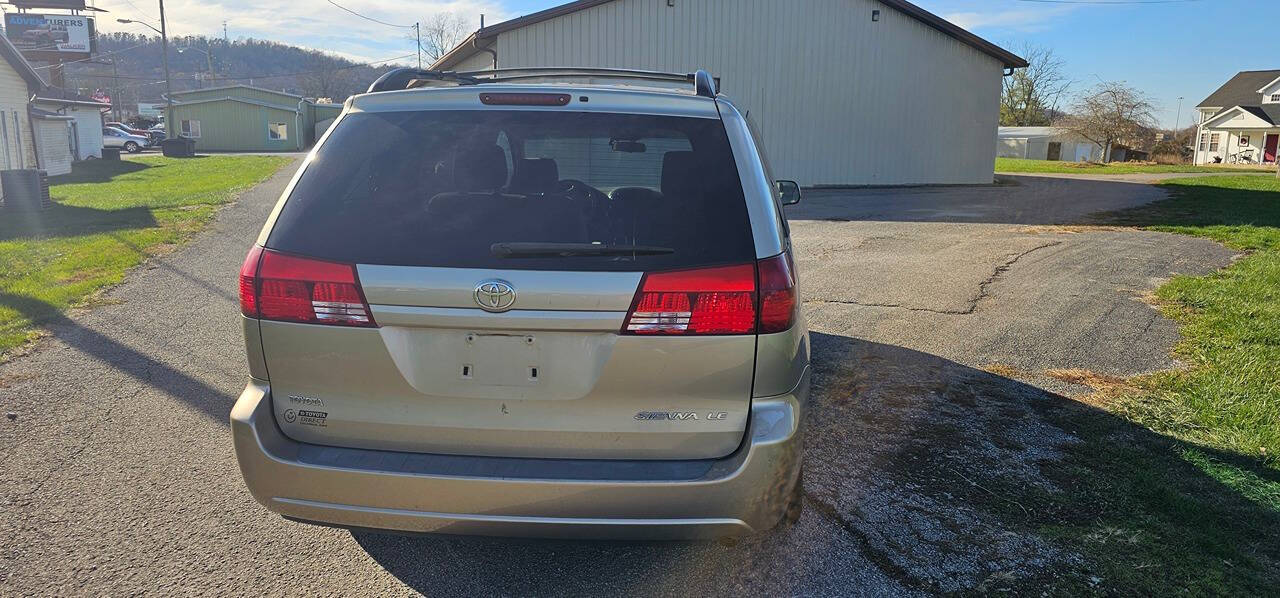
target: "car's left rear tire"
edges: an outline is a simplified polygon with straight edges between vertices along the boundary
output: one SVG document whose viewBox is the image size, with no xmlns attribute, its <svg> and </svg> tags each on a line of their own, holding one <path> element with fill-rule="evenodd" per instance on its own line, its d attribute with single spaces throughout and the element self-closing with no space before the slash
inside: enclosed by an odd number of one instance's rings
<svg viewBox="0 0 1280 598">
<path fill-rule="evenodd" d="M 129 141 L 124 144 L 124 149 L 129 153 L 137 153 L 141 151 L 141 147 L 137 142 Z"/>
</svg>

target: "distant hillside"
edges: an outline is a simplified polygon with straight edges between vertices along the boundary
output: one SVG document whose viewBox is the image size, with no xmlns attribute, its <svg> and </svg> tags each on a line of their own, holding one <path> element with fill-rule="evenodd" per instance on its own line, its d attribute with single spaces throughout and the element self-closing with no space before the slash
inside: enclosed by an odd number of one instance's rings
<svg viewBox="0 0 1280 598">
<path fill-rule="evenodd" d="M 395 65 L 364 66 L 337 56 L 266 40 L 244 39 L 225 42 L 220 38 L 192 37 L 170 38 L 168 57 L 173 90 L 178 91 L 213 85 L 243 83 L 271 89 L 279 89 L 307 97 L 326 97 L 338 102 L 367 88 L 370 82 Z M 96 89 L 107 91 L 123 106 L 133 106 L 139 101 L 158 100 L 164 92 L 161 46 L 158 36 L 149 37 L 128 33 L 113 33 L 99 36 L 99 55 L 93 60 L 64 66 L 66 87 L 91 92 Z M 178 52 L 187 46 L 210 52 L 216 80 L 208 83 L 208 62 L 204 53 L 194 51 Z M 111 64 L 101 64 L 115 59 L 118 78 L 113 81 Z"/>
</svg>

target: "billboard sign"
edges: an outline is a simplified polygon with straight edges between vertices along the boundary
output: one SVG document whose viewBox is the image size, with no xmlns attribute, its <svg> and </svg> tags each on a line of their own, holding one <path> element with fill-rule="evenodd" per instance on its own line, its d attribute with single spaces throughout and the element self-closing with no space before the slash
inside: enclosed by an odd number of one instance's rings
<svg viewBox="0 0 1280 598">
<path fill-rule="evenodd" d="M 93 18 L 78 15 L 36 14 L 32 13 L 5 13 L 5 31 L 9 41 L 30 59 L 41 60 L 63 60 L 85 58 L 89 57 L 95 48 Z"/>
</svg>

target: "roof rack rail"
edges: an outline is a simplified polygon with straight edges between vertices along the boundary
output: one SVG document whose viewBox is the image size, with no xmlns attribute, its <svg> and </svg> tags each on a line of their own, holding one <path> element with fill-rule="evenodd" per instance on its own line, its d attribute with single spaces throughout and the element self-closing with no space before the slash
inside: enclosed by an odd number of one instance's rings
<svg viewBox="0 0 1280 598">
<path fill-rule="evenodd" d="M 686 74 L 627 69 L 563 67 L 531 67 L 527 68 L 512 68 L 462 72 L 448 71 L 436 71 L 413 68 L 400 68 L 389 71 L 372 83 L 368 89 L 368 93 L 397 90 L 434 85 L 451 85 L 455 86 L 510 82 L 532 79 L 565 78 L 608 78 L 687 83 L 692 83 L 696 94 L 703 97 L 716 98 L 718 91 L 716 81 L 706 70 Z"/>
<path fill-rule="evenodd" d="M 452 71 L 436 71 L 414 68 L 396 68 L 385 73 L 373 82 L 368 88 L 366 93 L 400 90 L 412 87 L 419 81 L 432 81 L 449 84 L 460 85 L 473 85 L 480 82 L 469 77 L 462 76 Z"/>
</svg>

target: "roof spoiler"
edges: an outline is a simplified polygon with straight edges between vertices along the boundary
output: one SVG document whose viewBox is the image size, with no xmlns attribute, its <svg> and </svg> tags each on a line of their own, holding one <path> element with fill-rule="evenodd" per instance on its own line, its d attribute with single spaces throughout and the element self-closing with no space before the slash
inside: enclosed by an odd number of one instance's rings
<svg viewBox="0 0 1280 598">
<path fill-rule="evenodd" d="M 533 68 L 513 68 L 463 72 L 430 70 L 414 68 L 399 68 L 391 70 L 382 75 L 369 86 L 367 93 L 373 93 L 427 86 L 456 86 L 492 83 L 507 83 L 533 79 L 603 79 L 634 80 L 691 83 L 697 96 L 715 98 L 718 93 L 718 84 L 706 70 L 685 74 L 638 70 L 598 68 L 577 68 L 537 67 Z"/>
</svg>

